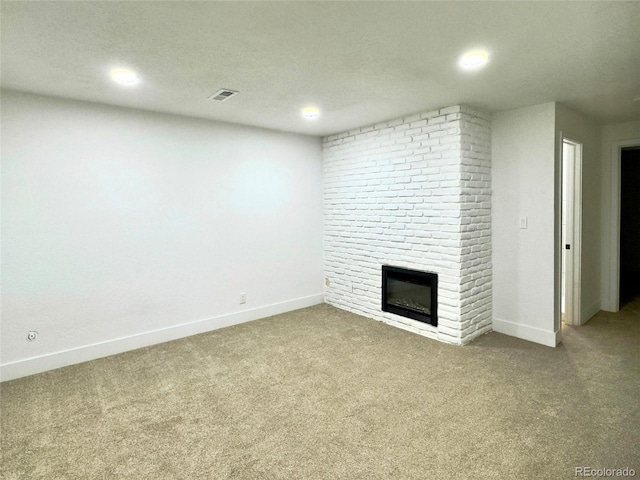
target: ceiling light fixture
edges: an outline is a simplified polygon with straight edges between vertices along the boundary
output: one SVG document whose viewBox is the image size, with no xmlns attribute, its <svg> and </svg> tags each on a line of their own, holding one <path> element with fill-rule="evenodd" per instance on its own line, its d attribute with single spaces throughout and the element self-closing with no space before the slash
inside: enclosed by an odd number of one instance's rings
<svg viewBox="0 0 640 480">
<path fill-rule="evenodd" d="M 488 61 L 488 56 L 487 52 L 480 50 L 468 52 L 461 57 L 459 61 L 459 65 L 464 69 L 469 70 L 473 70 L 478 69 L 484 66 Z"/>
<path fill-rule="evenodd" d="M 138 84 L 140 80 L 139 76 L 131 70 L 120 68 L 111 71 L 111 76 L 114 81 L 123 85 L 132 86 Z"/>
<path fill-rule="evenodd" d="M 307 119 L 315 119 L 319 117 L 320 113 L 319 109 L 314 107 L 308 107 L 302 110 L 302 116 Z"/>
</svg>

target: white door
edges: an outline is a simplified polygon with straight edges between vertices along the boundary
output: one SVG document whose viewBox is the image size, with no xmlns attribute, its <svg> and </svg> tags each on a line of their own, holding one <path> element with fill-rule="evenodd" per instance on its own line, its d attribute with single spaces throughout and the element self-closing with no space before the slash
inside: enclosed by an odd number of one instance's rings
<svg viewBox="0 0 640 480">
<path fill-rule="evenodd" d="M 581 325 L 580 310 L 580 296 L 581 208 L 581 174 L 582 144 L 563 137 L 562 148 L 562 268 L 561 303 L 562 321 L 569 325 Z"/>
</svg>

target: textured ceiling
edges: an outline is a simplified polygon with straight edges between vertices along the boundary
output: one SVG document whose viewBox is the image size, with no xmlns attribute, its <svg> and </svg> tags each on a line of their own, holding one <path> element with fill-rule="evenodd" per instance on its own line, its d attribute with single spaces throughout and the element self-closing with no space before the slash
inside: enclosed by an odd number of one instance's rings
<svg viewBox="0 0 640 480">
<path fill-rule="evenodd" d="M 491 112 L 557 100 L 597 121 L 607 123 L 640 119 L 640 79 L 640 2 L 117 2 L 1 2 L 1 79 L 3 88 L 232 122 L 316 135 L 324 135 L 412 113 L 464 102 Z M 481 46 L 488 50 L 492 59 L 485 69 L 472 73 L 459 71 L 456 60 L 464 50 Z M 123 88 L 113 83 L 107 73 L 118 65 L 135 69 L 144 81 L 135 88 Z M 241 94 L 225 102 L 214 102 L 206 98 L 221 88 L 237 89 Z M 323 115 L 313 122 L 302 119 L 299 111 L 307 105 L 318 105 Z"/>
</svg>

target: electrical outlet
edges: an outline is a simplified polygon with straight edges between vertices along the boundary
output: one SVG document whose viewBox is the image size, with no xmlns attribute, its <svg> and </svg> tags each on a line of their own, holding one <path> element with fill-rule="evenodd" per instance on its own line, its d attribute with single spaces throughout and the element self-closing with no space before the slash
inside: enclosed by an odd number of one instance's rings
<svg viewBox="0 0 640 480">
<path fill-rule="evenodd" d="M 240 293 L 239 303 L 241 304 L 245 304 L 246 302 L 246 293 L 242 292 L 244 293 Z"/>
<path fill-rule="evenodd" d="M 519 228 L 522 229 L 527 229 L 528 227 L 528 218 L 526 217 L 520 217 L 519 222 Z"/>
<path fill-rule="evenodd" d="M 330 282 L 329 278 L 325 278 L 325 286 L 329 287 L 331 282 Z"/>
</svg>

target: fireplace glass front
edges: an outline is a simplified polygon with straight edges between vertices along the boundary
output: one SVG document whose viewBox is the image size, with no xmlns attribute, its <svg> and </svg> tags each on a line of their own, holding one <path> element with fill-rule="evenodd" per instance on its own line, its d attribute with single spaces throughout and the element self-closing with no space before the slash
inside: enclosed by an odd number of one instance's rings
<svg viewBox="0 0 640 480">
<path fill-rule="evenodd" d="M 382 310 L 436 326 L 437 326 L 437 274 L 389 266 L 382 266 Z"/>
</svg>

